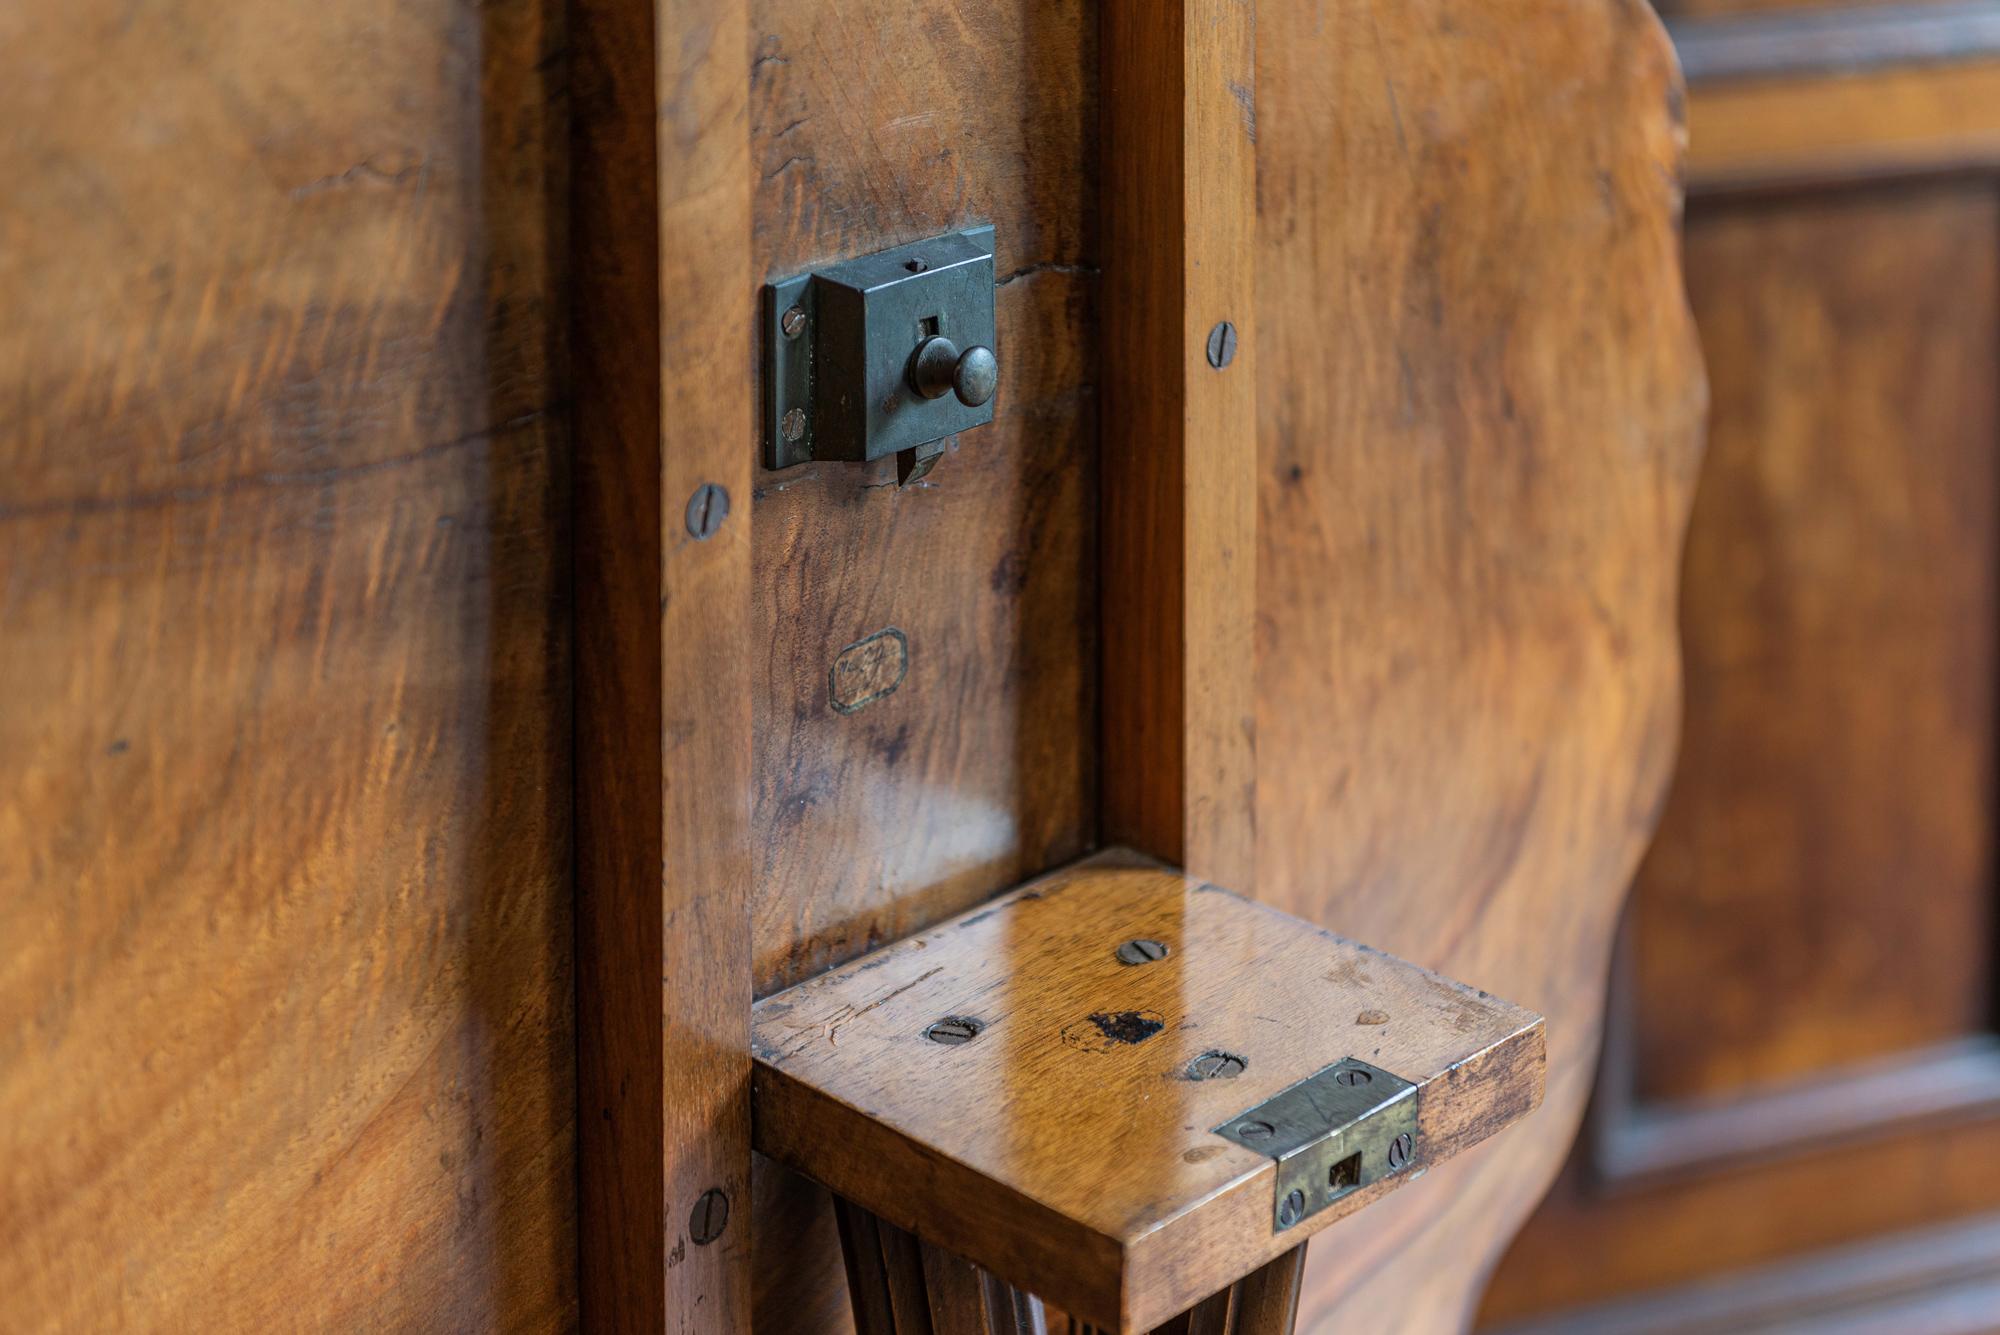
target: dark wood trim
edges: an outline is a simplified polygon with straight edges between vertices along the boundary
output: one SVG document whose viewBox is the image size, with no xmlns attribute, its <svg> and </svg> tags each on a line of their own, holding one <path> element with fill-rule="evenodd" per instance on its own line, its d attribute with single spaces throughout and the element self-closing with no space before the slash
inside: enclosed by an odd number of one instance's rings
<svg viewBox="0 0 2000 1335">
<path fill-rule="evenodd" d="M 1669 20 L 1667 24 L 1690 86 L 1718 81 L 1841 74 L 1901 64 L 1922 64 L 2000 56 L 2000 3 L 1995 0 L 1952 0 L 1948 2 L 1820 10 L 1791 10 L 1731 17 Z"/>
<path fill-rule="evenodd" d="M 1607 1001 L 1605 1038 L 1596 1093 L 1585 1130 L 1591 1186 L 1602 1193 L 1635 1189 L 1693 1173 L 1710 1172 L 1863 1139 L 1892 1136 L 1944 1120 L 1976 1118 L 2000 1113 L 2000 1036 L 1981 1035 L 1854 1065 L 1816 1077 L 1726 1099 L 1664 1103 L 1637 1099 L 1634 1056 L 1636 1017 L 1629 970 L 1631 921 L 1628 915 L 1616 954 Z"/>
<path fill-rule="evenodd" d="M 1622 1186 L 1855 1140 L 1901 1133 L 1943 1119 L 1989 1116 L 2000 1111 L 2000 1039 L 1980 1036 L 1834 1072 L 1822 1078 L 1779 1087 L 1753 1096 L 1710 1103 L 1615 1105 L 1595 1131 L 1593 1164 L 1601 1181 Z"/>
<path fill-rule="evenodd" d="M 1821 1251 L 1797 1260 L 1737 1272 L 1620 1301 L 1574 1309 L 1490 1330 L 1484 1335 L 1730 1335 L 1735 1332 L 1813 1330 L 1945 1333 L 1990 1331 L 2000 1304 L 2000 1216 L 1989 1215 L 1950 1225 L 1900 1234 L 1855 1246 Z"/>
<path fill-rule="evenodd" d="M 1108 0 L 1102 11 L 1104 335 L 1100 343 L 1102 385 L 1103 832 L 1106 843 L 1124 843 L 1247 893 L 1254 883 L 1254 670 L 1257 438 L 1253 307 L 1255 199 L 1253 6 L 1233 0 Z M 1225 321 L 1232 327 L 1222 367 L 1210 364 L 1209 337 Z"/>
<path fill-rule="evenodd" d="M 576 459 L 576 781 L 581 1320 L 589 1331 L 749 1331 L 749 692 L 725 665 L 744 656 L 749 626 L 749 515 L 754 375 L 745 3 L 729 0 L 571 0 L 574 91 L 572 190 Z M 725 487 L 734 510 L 711 537 L 697 541 L 684 518 L 690 493 L 707 482 Z M 705 1243 L 689 1235 L 695 1205 L 712 1189 L 726 1202 L 730 1221 Z M 699 136 L 656 135 L 659 124 L 702 126 Z"/>
</svg>

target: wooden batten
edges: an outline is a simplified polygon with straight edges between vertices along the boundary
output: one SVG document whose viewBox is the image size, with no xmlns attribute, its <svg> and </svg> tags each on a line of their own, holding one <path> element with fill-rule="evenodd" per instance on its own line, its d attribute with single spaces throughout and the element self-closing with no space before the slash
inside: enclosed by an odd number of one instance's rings
<svg viewBox="0 0 2000 1335">
<path fill-rule="evenodd" d="M 579 72 L 576 149 L 577 746 L 581 1315 L 586 1330 L 749 1330 L 749 695 L 726 665 L 747 654 L 750 612 L 750 510 L 754 377 L 745 8 L 740 0 L 664 0 L 657 6 L 583 0 L 574 30 Z"/>
<path fill-rule="evenodd" d="M 1255 368 L 1252 247 L 1255 218 L 1254 7 L 1243 0 L 1109 0 L 1102 15 L 1104 334 L 1100 351 L 1102 383 L 1104 835 L 1243 890 L 1254 885 Z"/>
</svg>

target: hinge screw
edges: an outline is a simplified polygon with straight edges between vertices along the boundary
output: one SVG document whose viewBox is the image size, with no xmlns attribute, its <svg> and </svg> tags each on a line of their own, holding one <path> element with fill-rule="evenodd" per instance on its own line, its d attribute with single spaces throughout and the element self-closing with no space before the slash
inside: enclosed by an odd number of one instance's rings
<svg viewBox="0 0 2000 1335">
<path fill-rule="evenodd" d="M 1340 1070 L 1335 1076 L 1336 1082 L 1341 1085 L 1350 1087 L 1368 1084 L 1372 1082 L 1372 1076 L 1368 1071 L 1358 1068 L 1351 1067 Z"/>
<path fill-rule="evenodd" d="M 934 1023 L 925 1030 L 925 1037 L 937 1043 L 949 1046 L 961 1045 L 970 1041 L 980 1033 L 984 1026 L 979 1020 L 967 1017 L 951 1016 Z"/>
<path fill-rule="evenodd" d="M 1259 1121 L 1250 1121 L 1237 1125 L 1237 1134 L 1241 1137 L 1247 1139 L 1262 1139 L 1267 1138 L 1273 1134 L 1275 1129 L 1270 1123 Z"/>
<path fill-rule="evenodd" d="M 1166 957 L 1170 952 L 1169 947 L 1160 941 L 1142 938 L 1125 941 L 1116 949 L 1116 957 L 1124 965 L 1132 966 L 1155 962 Z"/>
<path fill-rule="evenodd" d="M 1394 1139 L 1388 1149 L 1387 1160 L 1389 1168 L 1393 1171 L 1400 1170 L 1409 1162 L 1414 1146 L 1413 1136 L 1409 1133 L 1403 1133 Z"/>
<path fill-rule="evenodd" d="M 805 434 L 807 422 L 805 411 L 799 408 L 792 408 L 784 414 L 781 420 L 781 434 L 786 443 L 797 443 Z"/>
<path fill-rule="evenodd" d="M 1220 1051 L 1210 1051 L 1199 1056 L 1188 1065 L 1187 1074 L 1192 1080 L 1229 1079 L 1241 1074 L 1247 1067 L 1246 1059 L 1234 1054 Z"/>
<path fill-rule="evenodd" d="M 697 1245 L 707 1245 L 718 1239 L 726 1227 L 730 1213 L 729 1199 L 723 1191 L 711 1188 L 699 1197 L 690 1214 L 689 1229 L 691 1240 Z"/>
<path fill-rule="evenodd" d="M 1304 1205 L 1304 1195 L 1301 1190 L 1293 1189 L 1279 1206 L 1277 1218 L 1280 1229 L 1288 1229 L 1298 1223 L 1303 1213 Z"/>
<path fill-rule="evenodd" d="M 803 332 L 807 319 L 805 311 L 801 306 L 793 305 L 783 313 L 781 320 L 781 329 L 786 338 L 795 339 Z"/>
</svg>

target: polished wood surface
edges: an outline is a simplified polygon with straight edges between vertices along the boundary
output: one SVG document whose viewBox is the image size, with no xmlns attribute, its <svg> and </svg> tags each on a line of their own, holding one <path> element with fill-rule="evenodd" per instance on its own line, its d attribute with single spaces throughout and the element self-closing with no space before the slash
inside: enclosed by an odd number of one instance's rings
<svg viewBox="0 0 2000 1335">
<path fill-rule="evenodd" d="M 1178 873 L 1107 856 L 1024 887 L 971 913 L 759 1003 L 753 1019 L 757 1148 L 890 1222 L 1034 1291 L 1070 1313 L 1119 1330 L 1147 1329 L 1221 1290 L 1420 1173 L 1390 1175 L 1339 1200 L 1289 1231 L 1273 1231 L 1275 1162 L 1209 1129 L 1349 1055 L 1418 1084 L 1417 1164 L 1427 1172 L 1533 1110 L 1541 1097 L 1542 1023 L 1528 1012 Z M 1239 1055 L 1246 1069 L 1231 1079 L 1189 1079 L 1188 1065 L 1211 1050 Z M 1154 963 L 1128 967 L 1114 952 L 1131 938 L 1159 940 L 1171 953 Z M 930 1025 L 957 1016 L 982 1026 L 971 1040 L 951 1047 L 926 1038 Z"/>
<path fill-rule="evenodd" d="M 751 1317 L 748 1068 L 751 711 L 740 674 L 717 668 L 750 657 L 750 504 L 755 298 L 750 269 L 746 8 L 729 0 L 669 0 L 655 7 L 623 0 L 585 0 L 573 13 L 575 120 L 573 273 L 578 477 L 577 644 L 578 969 L 582 1318 L 591 1330 L 748 1331 Z M 694 1226 L 696 1210 L 721 1222 L 718 1237 Z"/>
<path fill-rule="evenodd" d="M 1096 829 L 1097 725 L 1095 359 L 1095 12 L 1077 0 L 967 0 L 936 6 L 889 0 L 829 7 L 818 0 L 752 0 L 753 271 L 759 281 L 985 221 L 996 226 L 998 392 L 993 423 L 959 436 L 922 484 L 898 489 L 893 465 L 814 464 L 755 476 L 752 691 L 754 695 L 755 975 L 760 993 L 781 988 L 956 911 L 1091 847 Z M 896 691 L 851 714 L 830 707 L 829 669 L 846 647 L 893 626 L 905 635 L 908 669 Z"/>
<path fill-rule="evenodd" d="M 1308 1255 L 1301 1328 L 1433 1332 L 1465 1323 L 1484 1273 L 1557 1171 L 1582 1112 L 1596 1054 L 1606 965 L 1618 909 L 1665 792 L 1678 721 L 1675 570 L 1699 452 L 1703 382 L 1678 264 L 1679 87 L 1666 38 L 1644 5 L 1358 3 L 1260 8 L 1258 27 L 1260 527 L 1258 709 L 1258 895 L 1347 936 L 1498 993 L 1549 1017 L 1548 1103 L 1534 1118 L 1319 1236 Z"/>
<path fill-rule="evenodd" d="M 1105 141 L 1104 410 L 1098 446 L 1107 482 L 1103 494 L 1104 835 L 1248 892 L 1254 886 L 1256 518 L 1254 235 L 1256 192 L 1253 6 L 1233 0 L 1110 0 L 1102 12 L 1103 130 Z"/>
<path fill-rule="evenodd" d="M 1988 1329 L 1965 1305 L 2000 1268 L 1985 1220 L 2000 1208 L 2000 1047 L 1992 1007 L 1996 611 L 1996 360 L 2000 360 L 1999 86 L 1990 36 L 2000 5 L 1959 3 L 1862 7 L 1747 21 L 1677 18 L 1673 30 L 1692 45 L 1689 285 L 1716 392 L 1711 444 L 1690 530 L 1683 622 L 1690 670 L 1684 751 L 1658 841 L 1642 869 L 1617 969 L 1600 1088 L 1572 1165 L 1497 1272 L 1486 1316 L 1525 1329 Z M 1936 1248 L 1960 1258 L 1940 1270 L 1910 1261 Z"/>
<path fill-rule="evenodd" d="M 81 4 L 8 7 L 0 164 L 9 180 L 0 267 L 5 404 L 0 415 L 0 1109 L 0 1324 L 12 1330 L 563 1329 L 576 1320 L 566 443 L 557 382 L 562 14 L 544 2 Z"/>
</svg>

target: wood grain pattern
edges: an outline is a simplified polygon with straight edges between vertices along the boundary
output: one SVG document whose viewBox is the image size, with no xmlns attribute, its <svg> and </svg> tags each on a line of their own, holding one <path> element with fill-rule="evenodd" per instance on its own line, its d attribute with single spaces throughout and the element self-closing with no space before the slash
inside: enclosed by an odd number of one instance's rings
<svg viewBox="0 0 2000 1335">
<path fill-rule="evenodd" d="M 1466 1323 L 1484 1272 L 1556 1172 L 1580 1117 L 1596 1052 L 1604 973 L 1619 905 L 1664 794 L 1677 725 L 1676 566 L 1699 450 L 1703 382 L 1678 266 L 1680 89 L 1664 33 L 1640 3 L 1348 3 L 1261 8 L 1258 26 L 1260 536 L 1258 594 L 1258 894 L 1335 931 L 1517 1000 L 1549 1017 L 1549 1102 L 1531 1121 L 1321 1234 L 1307 1261 L 1302 1327 L 1431 1332 Z"/>
<path fill-rule="evenodd" d="M 548 3 L 106 4 L 8 6 L 0 165 L 9 182 L 0 255 L 0 366 L 0 887 L 0 1321 L 15 1330 L 562 1329 L 574 1322 L 576 1252 L 568 718 L 567 473 L 554 355 L 561 143 L 560 10 Z"/>
<path fill-rule="evenodd" d="M 1717 410 L 1686 563 L 1687 727 L 1675 789 L 1636 888 L 1620 1080 L 1602 1093 L 1589 1148 L 1621 1182 L 1615 1196 L 1589 1190 L 1583 1162 L 1521 1236 L 1487 1299 L 1494 1319 L 1529 1315 L 1890 1234 L 2000 1205 L 1991 1013 L 1996 586 L 1995 363 L 2000 357 L 2000 196 L 1989 178 L 1701 205 L 1688 228 L 1690 288 L 1713 368 Z M 1585 1272 L 1569 1261 L 1583 1238 L 1601 1259 Z"/>
<path fill-rule="evenodd" d="M 1253 239 L 1255 220 L 1254 8 L 1245 0 L 1111 0 L 1102 11 L 1105 256 L 1103 470 L 1104 835 L 1249 892 L 1254 885 L 1256 408 Z M 1219 369 L 1207 349 L 1212 330 L 1227 321 L 1233 359 Z"/>
<path fill-rule="evenodd" d="M 748 1330 L 750 1322 L 750 1163 L 747 1092 L 750 704 L 740 677 L 717 666 L 749 657 L 749 516 L 754 300 L 749 264 L 749 137 L 742 63 L 749 46 L 743 6 L 720 0 L 668 0 L 660 5 L 590 0 L 575 11 L 578 88 L 575 161 L 579 484 L 578 633 L 579 968 L 583 1322 L 597 1330 Z M 685 519 L 690 495 L 712 483 L 733 509 L 713 537 L 697 538 Z M 733 1219 L 712 1242 L 695 1238 L 690 1212 L 709 1190 L 721 1192 Z"/>
<path fill-rule="evenodd" d="M 831 6 L 812 0 L 755 0 L 752 6 L 753 268 L 761 280 L 984 221 L 996 225 L 998 391 L 993 424 L 962 435 L 922 485 L 898 489 L 892 464 L 818 464 L 757 475 L 754 523 L 754 822 L 762 853 L 755 880 L 755 975 L 760 993 L 782 987 L 951 914 L 1091 847 L 1096 827 L 1095 374 L 1095 13 L 1080 0 L 976 0 L 923 6 L 892 0 Z M 828 669 L 844 647 L 892 626 L 906 634 L 910 665 L 900 688 L 854 714 L 829 706 Z"/>
<path fill-rule="evenodd" d="M 754 1022 L 758 1148 L 888 1221 L 1042 1295 L 1072 1315 L 1121 1330 L 1149 1329 L 1290 1251 L 1315 1232 L 1421 1174 L 1385 1176 L 1280 1234 L 1272 1229 L 1274 1162 L 1208 1129 L 1351 1054 L 1418 1084 L 1418 1162 L 1428 1171 L 1532 1110 L 1541 1097 L 1541 1022 L 1525 1011 L 1169 870 L 1098 861 L 1043 879 L 965 916 L 757 1004 Z M 1187 1065 L 1210 1049 L 1241 1055 L 1247 1066 L 1235 1079 L 1189 1080 Z M 1165 942 L 1171 953 L 1155 963 L 1129 968 L 1114 956 L 1119 943 L 1138 936 Z M 947 1047 L 924 1036 L 934 1021 L 970 1016 L 983 1026 L 972 1042 Z"/>
</svg>

